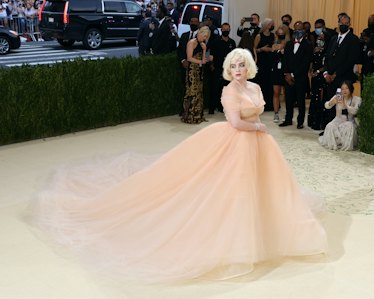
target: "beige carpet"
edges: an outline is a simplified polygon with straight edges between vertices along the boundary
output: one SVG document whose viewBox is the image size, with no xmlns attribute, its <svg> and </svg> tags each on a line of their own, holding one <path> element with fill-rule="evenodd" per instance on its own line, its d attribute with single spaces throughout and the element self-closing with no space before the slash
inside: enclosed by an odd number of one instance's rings
<svg viewBox="0 0 374 299">
<path fill-rule="evenodd" d="M 318 132 L 308 129 L 298 130 L 294 127 L 280 128 L 272 123 L 272 113 L 265 113 L 262 119 L 268 125 L 269 131 L 277 140 L 301 184 L 324 195 L 326 199 L 328 212 L 323 221 L 328 234 L 330 251 L 328 256 L 322 259 L 290 259 L 277 263 L 260 264 L 252 274 L 232 281 L 199 283 L 166 287 L 154 286 L 129 285 L 90 274 L 78 264 L 55 253 L 49 245 L 38 239 L 20 217 L 35 191 L 43 185 L 51 170 L 64 163 L 131 150 L 149 153 L 160 153 L 166 151 L 185 138 L 205 126 L 224 119 L 222 113 L 208 117 L 209 122 L 197 126 L 182 124 L 177 116 L 167 117 L 42 140 L 0 147 L 0 299 L 105 299 L 142 298 L 146 299 L 171 298 L 176 299 L 213 298 L 217 299 L 306 298 L 354 298 L 364 299 L 374 298 L 374 157 L 358 152 L 336 152 L 323 149 L 317 142 Z"/>
</svg>

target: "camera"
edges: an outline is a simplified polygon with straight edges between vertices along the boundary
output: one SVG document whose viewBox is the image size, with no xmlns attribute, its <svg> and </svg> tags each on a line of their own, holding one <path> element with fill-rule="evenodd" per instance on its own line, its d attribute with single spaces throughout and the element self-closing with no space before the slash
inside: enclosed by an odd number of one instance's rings
<svg viewBox="0 0 374 299">
<path fill-rule="evenodd" d="M 348 110 L 346 109 L 342 109 L 342 115 L 347 115 L 348 117 Z"/>
<path fill-rule="evenodd" d="M 246 17 L 244 18 L 246 22 L 252 22 L 253 21 L 253 17 Z"/>
</svg>

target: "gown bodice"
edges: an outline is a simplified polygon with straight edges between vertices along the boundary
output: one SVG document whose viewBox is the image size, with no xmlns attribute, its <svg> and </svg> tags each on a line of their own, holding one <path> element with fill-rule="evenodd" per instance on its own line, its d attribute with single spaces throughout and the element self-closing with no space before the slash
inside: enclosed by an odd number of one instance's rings
<svg viewBox="0 0 374 299">
<path fill-rule="evenodd" d="M 229 122 L 230 118 L 230 113 L 240 112 L 241 119 L 252 122 L 258 121 L 259 115 L 263 113 L 265 103 L 261 91 L 260 87 L 256 84 L 248 81 L 246 87 L 241 86 L 238 82 L 232 81 L 229 85 L 224 88 L 222 95 L 222 105 L 223 105 L 226 118 Z"/>
</svg>

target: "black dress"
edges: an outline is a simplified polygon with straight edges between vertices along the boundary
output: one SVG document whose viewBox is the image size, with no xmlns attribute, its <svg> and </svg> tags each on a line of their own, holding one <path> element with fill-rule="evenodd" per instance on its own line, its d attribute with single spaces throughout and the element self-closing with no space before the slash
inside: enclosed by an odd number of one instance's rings
<svg viewBox="0 0 374 299">
<path fill-rule="evenodd" d="M 325 128 L 326 122 L 324 119 L 324 109 L 325 111 L 324 104 L 327 96 L 326 91 L 326 84 L 325 80 L 323 76 L 323 71 L 320 71 L 317 75 L 312 77 L 311 82 L 311 90 L 310 103 L 307 120 L 308 126 L 315 130 L 321 130 Z M 318 70 L 322 70 L 324 65 L 325 49 L 322 49 L 318 51 L 314 51 L 313 55 L 312 66 L 312 70 L 314 74 Z"/>
<path fill-rule="evenodd" d="M 273 64 L 271 72 L 272 85 L 279 85 L 283 86 L 285 83 L 284 73 L 282 69 L 283 59 L 283 55 L 281 51 L 277 51 L 272 53 L 273 55 Z"/>
<path fill-rule="evenodd" d="M 258 72 L 256 78 L 257 83 L 260 85 L 266 104 L 265 105 L 265 111 L 273 111 L 273 83 L 270 77 L 271 72 L 273 65 L 273 52 L 258 52 L 257 55 L 257 62 Z M 273 32 L 268 36 L 261 32 L 260 35 L 260 41 L 256 49 L 266 46 L 270 46 L 270 47 L 274 44 L 275 36 Z"/>
<path fill-rule="evenodd" d="M 186 123 L 194 124 L 198 124 L 206 120 L 203 115 L 203 108 L 204 104 L 203 95 L 203 69 L 202 65 L 196 64 L 191 62 L 186 73 L 186 92 L 184 98 L 183 105 L 184 111 L 181 120 Z M 197 46 L 193 52 L 193 56 L 195 59 L 202 60 L 203 50 L 199 42 Z"/>
</svg>

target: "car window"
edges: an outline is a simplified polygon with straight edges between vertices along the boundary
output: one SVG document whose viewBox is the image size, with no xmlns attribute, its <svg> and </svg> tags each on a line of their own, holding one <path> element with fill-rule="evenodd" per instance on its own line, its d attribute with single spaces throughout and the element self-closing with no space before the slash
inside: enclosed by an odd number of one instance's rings
<svg viewBox="0 0 374 299">
<path fill-rule="evenodd" d="M 96 12 L 97 8 L 97 1 L 87 0 L 80 0 L 78 1 L 71 1 L 69 2 L 69 6 L 70 12 Z"/>
<path fill-rule="evenodd" d="M 190 19 L 192 16 L 196 16 L 199 17 L 201 9 L 202 9 L 202 5 L 196 4 L 192 4 L 194 5 L 188 5 L 185 10 L 185 12 L 183 16 L 182 24 L 189 24 Z"/>
<path fill-rule="evenodd" d="M 46 1 L 43 11 L 52 12 L 63 12 L 64 10 L 65 5 L 65 1 Z"/>
<path fill-rule="evenodd" d="M 128 2 L 124 3 L 126 4 L 126 8 L 128 13 L 136 13 L 140 14 L 141 12 L 141 7 L 138 5 L 134 3 Z"/>
<path fill-rule="evenodd" d="M 206 16 L 210 16 L 213 20 L 214 25 L 218 27 L 221 27 L 222 12 L 222 8 L 220 7 L 207 4 L 205 7 L 203 15 Z"/>
<path fill-rule="evenodd" d="M 124 13 L 126 12 L 126 8 L 125 7 L 124 2 L 118 1 L 104 1 L 104 12 L 109 13 Z"/>
</svg>

